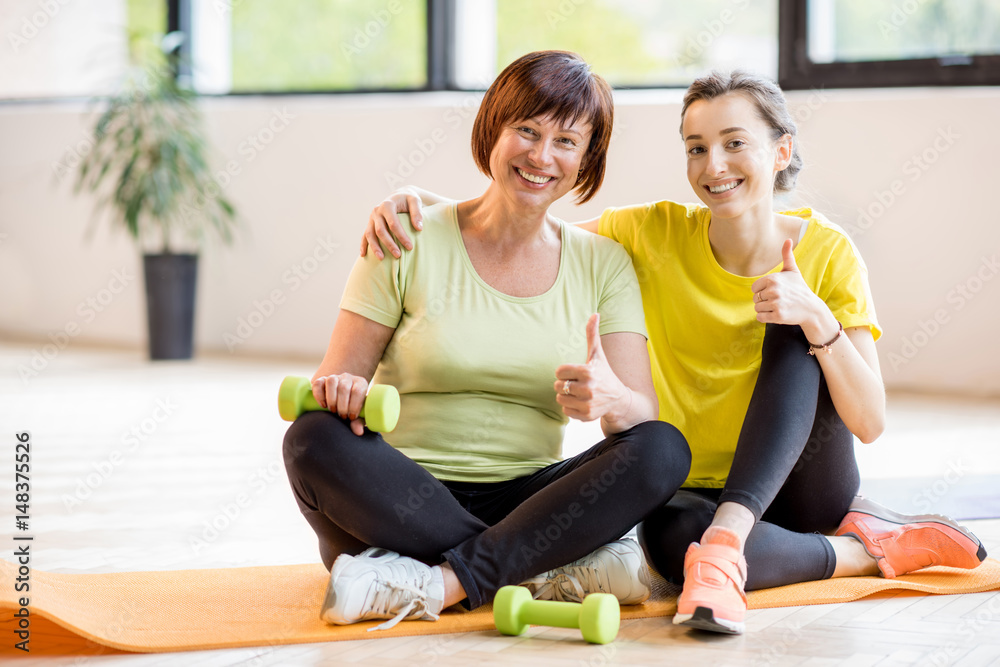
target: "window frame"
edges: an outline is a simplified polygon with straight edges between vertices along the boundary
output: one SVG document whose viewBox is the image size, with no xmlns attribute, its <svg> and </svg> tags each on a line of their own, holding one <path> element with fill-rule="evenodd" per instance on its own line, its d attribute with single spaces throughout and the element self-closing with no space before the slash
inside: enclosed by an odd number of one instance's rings
<svg viewBox="0 0 1000 667">
<path fill-rule="evenodd" d="M 308 95 L 342 95 L 398 93 L 415 93 L 435 91 L 455 91 L 464 90 L 454 85 L 454 51 L 451 47 L 454 41 L 455 9 L 455 0 L 425 0 L 427 21 L 426 29 L 427 41 L 426 55 L 427 59 L 426 85 L 415 87 L 324 89 L 318 90 L 245 90 L 222 93 L 198 93 L 202 97 Z M 191 0 L 165 0 L 167 4 L 167 32 L 182 31 L 186 37 L 191 31 Z M 191 51 L 189 39 L 185 39 L 180 47 L 181 63 L 174 76 L 181 78 L 190 78 Z"/>
<path fill-rule="evenodd" d="M 943 86 L 1000 86 L 1000 55 L 955 56 L 891 61 L 874 61 L 815 63 L 809 57 L 807 0 L 779 0 L 778 51 L 778 83 L 784 90 L 794 90 L 818 88 L 877 88 Z"/>
</svg>

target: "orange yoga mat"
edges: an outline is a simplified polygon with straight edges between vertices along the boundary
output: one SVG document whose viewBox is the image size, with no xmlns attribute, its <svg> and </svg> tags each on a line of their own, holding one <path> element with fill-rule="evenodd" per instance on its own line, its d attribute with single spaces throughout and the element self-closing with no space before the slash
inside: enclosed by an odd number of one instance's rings
<svg viewBox="0 0 1000 667">
<path fill-rule="evenodd" d="M 159 652 L 275 645 L 398 636 L 493 630 L 491 608 L 485 607 L 469 612 L 449 608 L 438 622 L 406 621 L 387 631 L 366 632 L 378 622 L 338 627 L 328 626 L 317 617 L 328 575 L 322 564 L 224 569 L 86 574 L 63 574 L 32 570 L 30 584 L 30 655 L 90 655 L 128 652 Z M 749 593 L 750 609 L 852 601 L 882 592 L 904 589 L 931 594 L 974 593 L 1000 589 L 1000 562 L 990 558 L 975 570 L 932 568 L 891 580 L 869 577 L 816 581 Z M 621 608 L 623 619 L 674 615 L 677 588 L 656 577 L 653 596 L 646 604 Z M 0 656 L 29 655 L 14 648 L 11 639 L 18 623 L 19 595 L 11 584 L 0 586 L 0 634 L 9 639 L 0 646 Z M 0 581 L 13 582 L 18 574 L 16 565 L 0 560 Z"/>
</svg>

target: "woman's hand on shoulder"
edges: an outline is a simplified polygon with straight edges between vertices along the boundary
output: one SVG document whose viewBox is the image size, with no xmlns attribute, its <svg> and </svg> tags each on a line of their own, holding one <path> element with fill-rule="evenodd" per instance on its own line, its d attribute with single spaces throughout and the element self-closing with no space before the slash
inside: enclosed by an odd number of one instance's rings
<svg viewBox="0 0 1000 667">
<path fill-rule="evenodd" d="M 312 390 L 314 397 L 321 406 L 337 414 L 341 417 L 350 420 L 350 428 L 358 436 L 362 435 L 364 430 L 364 422 L 359 415 L 365 400 L 368 388 L 368 382 L 366 378 L 346 373 L 334 375 L 320 376 L 312 380 Z"/>
<path fill-rule="evenodd" d="M 422 201 L 415 191 L 403 188 L 390 196 L 373 209 L 363 235 L 359 255 L 365 256 L 370 246 L 375 256 L 380 260 L 384 258 L 382 246 L 397 259 L 401 254 L 397 243 L 402 245 L 408 250 L 412 249 L 412 241 L 404 229 L 397 214 L 409 212 L 411 225 L 419 232 L 422 228 Z"/>
</svg>

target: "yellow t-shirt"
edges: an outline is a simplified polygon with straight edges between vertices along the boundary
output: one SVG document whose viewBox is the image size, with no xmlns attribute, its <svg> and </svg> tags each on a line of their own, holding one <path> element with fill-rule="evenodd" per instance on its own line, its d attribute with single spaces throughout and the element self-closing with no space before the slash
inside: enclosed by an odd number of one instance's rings
<svg viewBox="0 0 1000 667">
<path fill-rule="evenodd" d="M 520 298 L 501 293 L 479 278 L 466 252 L 453 205 L 438 205 L 424 209 L 424 231 L 414 239 L 414 249 L 379 262 L 371 253 L 355 262 L 340 307 L 396 329 L 374 375 L 374 382 L 396 385 L 402 399 L 398 427 L 383 438 L 438 478 L 451 481 L 494 482 L 520 477 L 559 460 L 564 429 L 568 419 L 555 399 L 555 368 L 566 363 L 586 363 L 586 325 L 591 313 L 601 313 L 600 333 L 634 332 L 645 336 L 641 297 L 631 261 L 619 244 L 561 223 L 561 263 L 552 288 L 539 296 Z"/>
<path fill-rule="evenodd" d="M 719 488 L 725 485 L 747 408 L 758 376 L 765 325 L 756 320 L 751 287 L 757 278 L 734 275 L 719 265 L 710 246 L 708 234 L 710 211 L 705 206 L 663 202 L 605 210 L 599 222 L 599 233 L 621 243 L 631 255 L 641 289 L 647 327 L 653 378 L 660 404 L 660 419 L 676 426 L 688 440 L 694 459 L 685 486 Z M 793 253 L 806 284 L 828 305 L 844 328 L 869 326 L 876 340 L 881 334 L 871 298 L 865 263 L 843 230 L 808 208 L 783 212 L 809 221 L 807 229 Z M 768 273 L 782 270 L 780 263 Z"/>
</svg>

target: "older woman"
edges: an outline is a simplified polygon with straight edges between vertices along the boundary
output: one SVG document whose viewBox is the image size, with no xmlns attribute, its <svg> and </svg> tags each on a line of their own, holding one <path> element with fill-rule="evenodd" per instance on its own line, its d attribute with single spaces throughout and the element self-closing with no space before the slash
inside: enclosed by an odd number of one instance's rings
<svg viewBox="0 0 1000 667">
<path fill-rule="evenodd" d="M 352 270 L 327 352 L 313 380 L 313 394 L 330 412 L 305 413 L 288 429 L 284 446 L 286 466 L 300 508 L 318 535 L 323 562 L 332 570 L 322 617 L 335 624 L 371 619 L 436 619 L 442 608 L 460 602 L 471 609 L 489 601 L 500 586 L 532 579 L 537 597 L 579 597 L 595 590 L 613 593 L 624 603 L 637 603 L 649 595 L 648 573 L 638 544 L 618 538 L 673 495 L 687 475 L 691 456 L 681 432 L 659 420 L 646 345 L 641 298 L 632 263 L 619 244 L 568 226 L 547 213 L 551 204 L 575 188 L 585 202 L 602 184 L 613 113 L 610 88 L 576 54 L 550 51 L 528 54 L 506 68 L 486 94 L 474 126 L 472 145 L 477 166 L 492 180 L 485 193 L 474 199 L 424 209 L 425 240 L 393 260 L 360 259 Z M 384 436 L 365 430 L 358 416 L 370 381 L 394 384 L 402 394 L 399 428 Z M 607 438 L 579 456 L 560 462 L 561 439 L 568 417 L 600 421 Z"/>
</svg>

